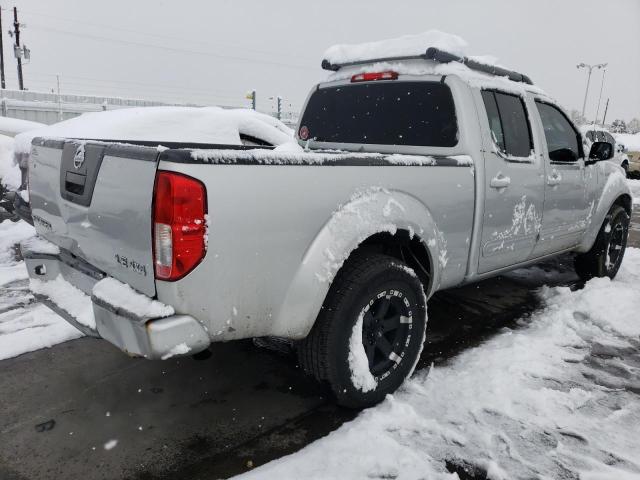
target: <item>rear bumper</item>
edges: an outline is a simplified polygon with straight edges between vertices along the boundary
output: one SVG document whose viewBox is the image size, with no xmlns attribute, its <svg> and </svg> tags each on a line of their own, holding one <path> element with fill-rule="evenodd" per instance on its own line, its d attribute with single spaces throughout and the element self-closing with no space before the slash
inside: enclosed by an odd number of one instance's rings
<svg viewBox="0 0 640 480">
<path fill-rule="evenodd" d="M 106 277 L 101 271 L 63 251 L 56 252 L 54 248 L 40 248 L 47 243 L 27 241 L 20 246 L 31 280 L 31 289 L 37 298 L 86 335 L 105 339 L 131 356 L 153 359 L 164 359 L 174 356 L 197 353 L 209 347 L 210 339 L 204 327 L 194 318 L 188 315 L 173 314 L 161 317 L 154 317 L 140 311 L 134 312 L 122 306 L 143 303 L 158 303 L 122 284 L 120 290 L 126 293 L 127 299 L 114 294 L 109 298 L 94 295 L 94 286 Z M 165 310 L 173 311 L 169 306 Z"/>
</svg>

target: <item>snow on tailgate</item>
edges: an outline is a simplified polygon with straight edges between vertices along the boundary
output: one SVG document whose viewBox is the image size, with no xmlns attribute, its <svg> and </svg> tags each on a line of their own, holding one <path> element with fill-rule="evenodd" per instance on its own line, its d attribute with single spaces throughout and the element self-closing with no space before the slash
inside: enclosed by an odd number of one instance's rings
<svg viewBox="0 0 640 480">
<path fill-rule="evenodd" d="M 247 474 L 244 478 L 342 478 L 447 479 L 460 478 L 446 470 L 446 464 L 464 466 L 479 478 L 504 479 L 557 478 L 607 479 L 640 477 L 640 446 L 637 429 L 640 422 L 640 324 L 637 313 L 640 308 L 640 249 L 629 248 L 617 280 L 593 279 L 581 290 L 571 291 L 568 287 L 543 288 L 540 293 L 547 306 L 530 317 L 521 319 L 519 328 L 507 329 L 492 339 L 427 372 L 419 372 L 396 394 L 379 406 L 367 410 L 335 432 L 293 455 L 270 463 Z M 613 306 L 617 315 L 610 315 Z"/>
</svg>

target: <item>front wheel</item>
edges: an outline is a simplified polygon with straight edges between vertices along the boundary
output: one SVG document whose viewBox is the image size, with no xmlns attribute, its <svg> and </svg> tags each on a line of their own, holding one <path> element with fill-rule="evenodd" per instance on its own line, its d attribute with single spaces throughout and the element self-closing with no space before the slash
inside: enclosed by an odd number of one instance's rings
<svg viewBox="0 0 640 480">
<path fill-rule="evenodd" d="M 395 258 L 379 254 L 358 254 L 347 262 L 335 279 L 316 322 L 308 337 L 300 343 L 298 350 L 300 363 L 305 371 L 330 387 L 339 404 L 354 408 L 361 408 L 371 406 L 383 400 L 386 395 L 395 391 L 413 371 L 419 357 L 425 336 L 426 320 L 426 300 L 421 282 L 410 268 Z"/>
<path fill-rule="evenodd" d="M 603 277 L 607 276 L 612 279 L 616 276 L 622 262 L 626 248 L 630 218 L 625 209 L 618 205 L 614 205 L 608 213 L 592 248 L 587 252 L 576 256 L 574 262 L 576 272 L 582 279 L 586 281 L 594 277 Z"/>
</svg>

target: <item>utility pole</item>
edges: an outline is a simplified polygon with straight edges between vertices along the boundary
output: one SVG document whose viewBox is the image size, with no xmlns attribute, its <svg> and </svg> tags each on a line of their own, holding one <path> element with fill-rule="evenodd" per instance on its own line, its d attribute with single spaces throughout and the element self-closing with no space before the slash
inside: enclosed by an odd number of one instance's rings
<svg viewBox="0 0 640 480">
<path fill-rule="evenodd" d="M 603 88 L 606 72 L 606 68 L 608 64 L 605 63 L 603 69 L 604 67 L 601 83 L 601 87 L 599 96 L 598 101 L 596 115 L 596 122 L 597 122 L 599 111 L 601 100 Z"/>
<path fill-rule="evenodd" d="M 60 83 L 60 76 L 56 74 L 57 86 L 58 107 L 58 120 L 61 121 L 63 120 L 63 116 L 61 104 Z"/>
<path fill-rule="evenodd" d="M 0 80 L 1 88 L 4 89 L 6 88 L 5 76 L 4 63 L 3 36 L 1 12 L 1 6 L 0 8 Z"/>
<path fill-rule="evenodd" d="M 593 68 L 603 68 L 607 64 L 601 64 L 591 65 L 583 63 L 577 65 L 577 69 L 584 68 L 588 69 L 588 76 L 585 94 L 582 111 L 582 116 L 585 117 L 585 112 L 587 100 L 590 81 L 591 76 Z"/>
<path fill-rule="evenodd" d="M 608 109 L 609 101 L 610 99 L 608 98 L 607 100 L 605 109 L 603 117 L 602 124 L 604 127 L 605 123 L 606 116 Z"/>
<path fill-rule="evenodd" d="M 13 7 L 14 17 L 14 26 L 15 42 L 14 51 L 17 58 L 19 87 L 20 90 L 24 90 L 24 86 L 22 66 L 22 54 L 20 46 L 20 23 L 18 22 L 17 7 Z"/>
</svg>

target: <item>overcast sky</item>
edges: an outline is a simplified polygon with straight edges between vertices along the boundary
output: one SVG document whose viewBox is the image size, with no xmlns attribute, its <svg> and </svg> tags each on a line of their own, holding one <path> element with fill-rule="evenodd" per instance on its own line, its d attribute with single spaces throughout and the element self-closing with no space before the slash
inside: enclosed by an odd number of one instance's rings
<svg viewBox="0 0 640 480">
<path fill-rule="evenodd" d="M 245 1 L 165 0 L 15 0 L 24 27 L 21 40 L 31 49 L 31 63 L 24 68 L 27 89 L 49 91 L 56 86 L 56 74 L 60 75 L 63 93 L 85 93 L 209 104 L 246 105 L 245 93 L 254 87 L 258 92 L 258 109 L 271 110 L 274 102 L 268 98 L 282 94 L 286 105 L 298 110 L 311 86 L 327 76 L 319 67 L 325 48 L 336 43 L 356 43 L 436 29 L 457 34 L 469 43 L 468 53 L 474 55 L 492 54 L 503 65 L 525 73 L 568 109 L 582 109 L 587 73 L 576 68 L 576 63 L 608 63 L 602 103 L 611 98 L 607 119 L 640 117 L 640 0 L 397 0 Z M 2 15 L 8 88 L 17 88 L 16 71 L 9 34 L 12 3 L 4 1 Z M 587 106 L 587 118 L 594 117 L 603 72 L 594 70 Z"/>
</svg>

